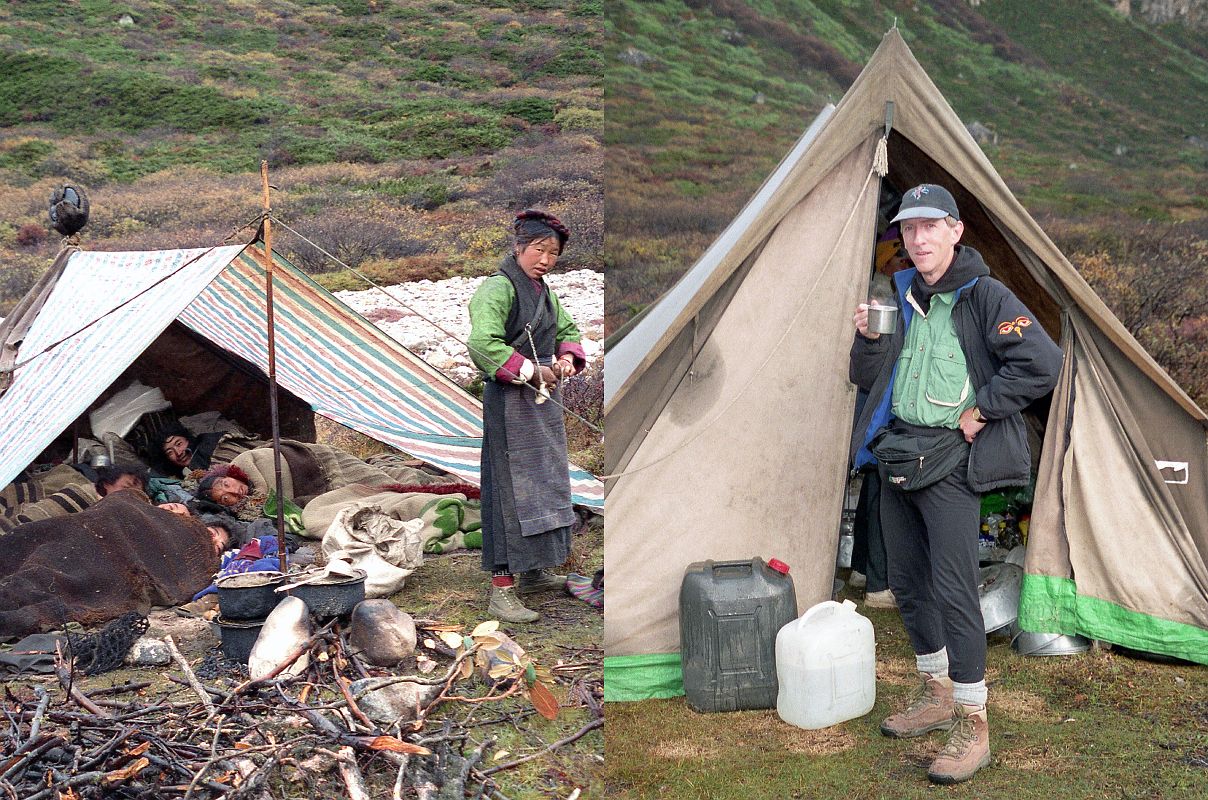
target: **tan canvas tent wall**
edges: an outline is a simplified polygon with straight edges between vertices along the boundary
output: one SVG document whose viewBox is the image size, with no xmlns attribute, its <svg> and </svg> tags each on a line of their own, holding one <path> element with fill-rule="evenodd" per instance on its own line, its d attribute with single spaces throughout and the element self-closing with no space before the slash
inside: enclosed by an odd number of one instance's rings
<svg viewBox="0 0 1208 800">
<path fill-rule="evenodd" d="M 891 30 L 838 106 L 824 111 L 752 200 L 694 268 L 606 354 L 606 455 L 608 602 L 605 652 L 607 699 L 634 699 L 678 692 L 678 591 L 684 568 L 693 561 L 777 557 L 791 565 L 801 610 L 831 595 L 855 390 L 846 380 L 853 308 L 867 296 L 881 178 L 874 164 L 884 137 L 889 183 L 900 191 L 924 181 L 942 184 L 954 193 L 967 228 L 962 241 L 983 253 L 994 274 L 1020 296 L 1067 354 L 1061 385 L 1053 396 L 1040 464 L 1020 621 L 1029 629 L 1081 634 L 1208 663 L 1208 418 L 1136 342 L 1016 200 L 896 31 Z"/>
</svg>

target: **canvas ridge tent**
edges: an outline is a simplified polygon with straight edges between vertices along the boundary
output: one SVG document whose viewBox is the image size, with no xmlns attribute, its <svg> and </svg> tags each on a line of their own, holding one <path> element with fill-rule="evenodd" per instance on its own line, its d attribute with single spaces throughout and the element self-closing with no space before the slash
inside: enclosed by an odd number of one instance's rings
<svg viewBox="0 0 1208 800">
<path fill-rule="evenodd" d="M 267 260 L 262 241 L 248 244 L 199 249 L 140 252 L 63 252 L 48 274 L 0 325 L 0 374 L 12 381 L 0 398 L 0 486 L 6 485 L 85 412 L 135 380 L 160 388 L 181 414 L 217 410 L 252 431 L 268 434 L 265 275 Z M 357 314 L 274 251 L 274 296 L 277 382 L 281 390 L 281 433 L 305 439 L 313 435 L 313 414 L 319 414 L 478 484 L 482 405 L 452 381 Z M 602 510 L 603 486 L 594 476 L 570 464 L 573 502 Z M 10 334 L 28 326 L 16 351 Z"/>
<path fill-rule="evenodd" d="M 792 567 L 800 611 L 831 596 L 855 394 L 847 375 L 853 308 L 866 297 L 876 231 L 880 176 L 874 166 L 883 137 L 890 185 L 900 191 L 927 181 L 953 191 L 966 226 L 962 241 L 982 252 L 993 273 L 1021 298 L 1067 354 L 1059 386 L 1053 394 L 1039 461 L 1020 620 L 1027 630 L 1083 635 L 1208 664 L 1208 418 L 1124 328 L 1020 205 L 893 28 L 838 105 L 826 108 L 737 217 L 682 279 L 606 353 L 606 501 L 609 513 L 605 552 L 609 575 L 605 646 L 606 700 L 677 695 L 680 685 L 677 596 L 683 569 L 693 561 L 777 557 Z"/>
</svg>

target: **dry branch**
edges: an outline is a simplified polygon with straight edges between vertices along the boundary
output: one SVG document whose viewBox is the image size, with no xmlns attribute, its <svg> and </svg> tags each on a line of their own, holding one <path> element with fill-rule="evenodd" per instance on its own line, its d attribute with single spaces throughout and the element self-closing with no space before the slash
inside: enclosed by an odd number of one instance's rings
<svg viewBox="0 0 1208 800">
<path fill-rule="evenodd" d="M 215 707 L 207 692 L 197 678 L 187 661 L 181 653 L 170 635 L 164 637 L 164 641 L 172 657 L 183 673 L 188 684 L 198 696 L 208 712 L 208 718 L 213 716 L 215 712 Z"/>
</svg>

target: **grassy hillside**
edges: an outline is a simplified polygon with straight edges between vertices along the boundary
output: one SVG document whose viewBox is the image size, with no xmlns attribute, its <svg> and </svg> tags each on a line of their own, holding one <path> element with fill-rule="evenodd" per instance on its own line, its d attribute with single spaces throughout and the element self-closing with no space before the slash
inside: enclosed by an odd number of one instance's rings
<svg viewBox="0 0 1208 800">
<path fill-rule="evenodd" d="M 1121 15 L 1105 0 L 1074 0 L 1064 3 L 933 0 L 929 2 L 871 2 L 867 0 L 663 0 L 652 2 L 617 1 L 609 14 L 606 81 L 607 306 L 611 331 L 671 286 L 737 212 L 825 103 L 838 101 L 894 21 L 916 56 L 965 123 L 981 122 L 999 137 L 984 150 L 1023 203 L 1080 269 L 1093 260 L 1090 279 L 1131 329 L 1202 403 L 1208 399 L 1203 353 L 1208 347 L 1203 288 L 1208 230 L 1208 120 L 1196 99 L 1208 97 L 1208 59 L 1194 35 L 1176 27 L 1151 28 Z M 1165 276 L 1185 287 L 1167 308 L 1130 317 L 1113 299 L 1124 284 L 1131 295 L 1143 290 L 1149 270 L 1135 258 L 1143 250 Z"/>
<path fill-rule="evenodd" d="M 58 236 L 46 230 L 46 202 L 57 183 L 77 180 L 89 190 L 94 214 L 82 242 L 90 249 L 129 249 L 209 244 L 221 239 L 260 213 L 259 164 L 266 158 L 275 187 L 274 211 L 341 259 L 384 277 L 433 277 L 490 270 L 503 244 L 511 212 L 530 205 L 554 209 L 575 232 L 567 266 L 602 267 L 601 143 L 602 61 L 595 47 L 602 26 L 599 0 L 553 3 L 546 0 L 419 0 L 400 4 L 381 0 L 180 2 L 83 0 L 73 3 L 25 1 L 0 8 L 0 315 L 23 292 L 58 249 Z M 283 234 L 277 245 L 311 269 L 332 268 L 312 248 Z"/>
</svg>

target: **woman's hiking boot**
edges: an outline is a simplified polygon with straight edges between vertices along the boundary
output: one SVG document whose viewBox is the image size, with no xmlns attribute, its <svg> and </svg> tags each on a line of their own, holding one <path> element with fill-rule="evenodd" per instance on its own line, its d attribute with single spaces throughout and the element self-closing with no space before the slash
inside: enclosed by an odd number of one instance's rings
<svg viewBox="0 0 1208 800">
<path fill-rule="evenodd" d="M 952 682 L 949 677 L 937 678 L 920 671 L 919 676 L 922 681 L 922 687 L 906 710 L 890 716 L 881 723 L 881 731 L 884 735 L 896 738 L 909 738 L 916 737 L 935 730 L 948 730 L 956 723 Z"/>
<path fill-rule="evenodd" d="M 928 776 L 934 783 L 951 784 L 967 780 L 983 767 L 991 764 L 987 714 L 986 707 L 957 704 L 955 722 L 949 741 L 929 768 Z"/>
<path fill-rule="evenodd" d="M 567 576 L 557 574 L 545 569 L 534 569 L 519 574 L 516 587 L 518 593 L 525 594 L 563 589 L 566 584 Z"/>
<path fill-rule="evenodd" d="M 488 615 L 503 621 L 515 623 L 525 623 L 537 621 L 540 617 L 539 613 L 524 606 L 517 596 L 515 586 L 492 586 L 488 610 Z"/>
</svg>

